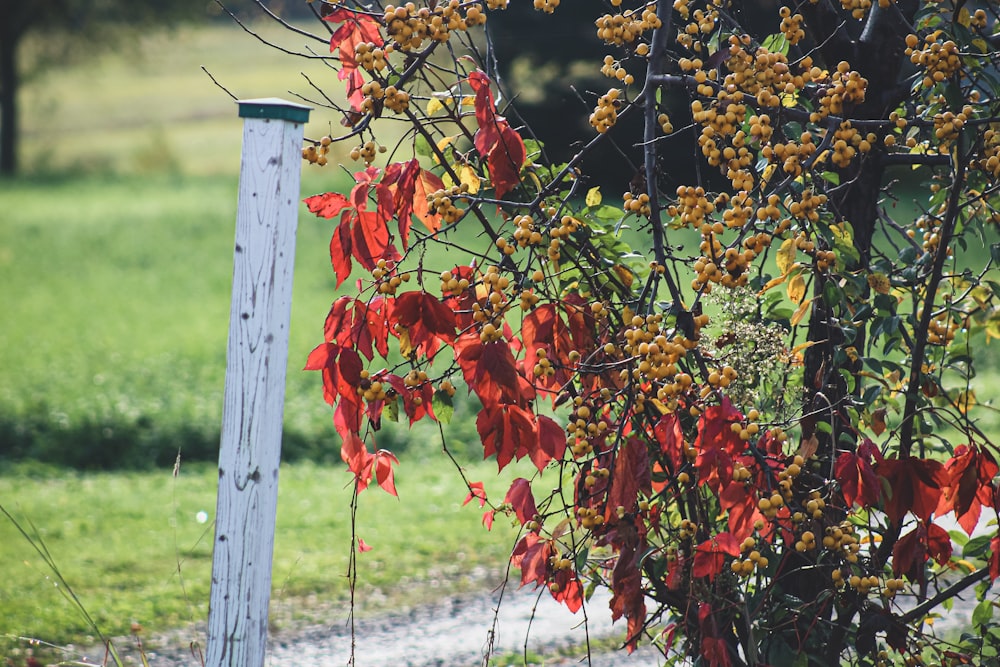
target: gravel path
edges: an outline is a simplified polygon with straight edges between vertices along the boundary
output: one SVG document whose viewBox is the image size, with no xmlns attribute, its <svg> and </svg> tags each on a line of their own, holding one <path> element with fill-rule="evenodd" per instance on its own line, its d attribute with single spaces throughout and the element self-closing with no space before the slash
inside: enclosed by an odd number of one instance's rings
<svg viewBox="0 0 1000 667">
<path fill-rule="evenodd" d="M 497 603 L 497 595 L 450 597 L 432 604 L 419 606 L 404 613 L 385 615 L 358 621 L 354 667 L 470 667 L 482 664 Z M 522 655 L 526 636 L 529 655 L 545 654 L 545 666 L 586 664 L 585 644 L 587 636 L 582 611 L 575 615 L 546 595 L 539 597 L 528 588 L 507 592 L 500 607 L 493 652 L 497 656 Z M 350 630 L 342 620 L 334 625 L 307 628 L 274 636 L 270 640 L 268 666 L 341 667 L 348 664 L 351 644 Z M 611 625 L 607 594 L 596 593 L 587 607 L 589 632 L 592 640 L 620 636 L 624 631 L 624 622 Z M 622 651 L 594 655 L 591 667 L 657 667 L 662 661 L 654 650 L 646 648 L 629 655 Z M 150 667 L 176 667 L 199 664 L 188 650 L 169 649 L 146 652 Z M 127 655 L 126 662 L 141 665 L 138 655 Z"/>
</svg>

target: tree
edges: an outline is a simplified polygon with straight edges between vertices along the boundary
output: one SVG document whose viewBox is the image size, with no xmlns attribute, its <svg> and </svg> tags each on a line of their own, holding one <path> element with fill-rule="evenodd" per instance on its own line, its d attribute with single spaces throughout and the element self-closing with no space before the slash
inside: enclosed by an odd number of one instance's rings
<svg viewBox="0 0 1000 667">
<path fill-rule="evenodd" d="M 590 586 L 610 588 L 612 618 L 626 618 L 626 648 L 650 641 L 670 657 L 690 655 L 704 665 L 981 664 L 998 656 L 1000 630 L 988 592 L 1000 572 L 996 444 L 980 429 L 973 348 L 1000 335 L 1000 245 L 995 243 L 1000 165 L 1000 93 L 997 6 L 917 0 L 776 2 L 766 21 L 736 0 L 611 1 L 593 21 L 601 47 L 592 63 L 613 84 L 593 99 L 592 130 L 566 163 L 555 163 L 499 97 L 487 25 L 507 0 L 393 5 L 321 4 L 332 61 L 346 87 L 346 103 L 324 93 L 322 103 L 340 113 L 345 132 L 308 143 L 303 158 L 322 167 L 335 141 L 353 142 L 354 188 L 307 198 L 310 211 L 334 221 L 329 252 L 338 286 L 356 276 L 356 288 L 335 299 L 306 368 L 319 371 L 357 493 L 375 483 L 393 494 L 395 457 L 375 445 L 382 418 L 448 420 L 457 383 L 481 400 L 477 426 L 485 453 L 503 467 L 527 457 L 545 486 L 519 477 L 498 502 L 485 483 L 466 480 L 469 497 L 485 507 L 484 524 L 506 516 L 523 528 L 511 558 L 523 584 L 543 586 L 575 612 L 585 603 Z M 614 204 L 586 168 L 588 157 L 602 144 L 639 149 L 628 190 Z M 974 585 L 980 602 L 962 638 L 935 637 L 922 620 Z M 677 146 L 691 146 L 682 180 L 667 186 L 666 164 Z M 560 21 L 560 0 L 534 0 L 539 20 Z M 453 250 L 445 266 L 432 265 L 427 250 L 435 245 Z M 403 131 L 391 151 L 379 142 L 394 119 Z M 943 529 L 941 518 L 953 517 L 961 530 Z M 638 135 L 621 121 L 639 116 Z"/>
<path fill-rule="evenodd" d="M 27 40 L 36 35 L 33 59 L 38 64 L 49 64 L 73 55 L 109 48 L 119 44 L 124 31 L 166 26 L 180 20 L 194 20 L 204 16 L 205 3 L 200 0 L 170 0 L 166 2 L 142 3 L 102 0 L 98 2 L 59 0 L 38 3 L 15 0 L 0 0 L 0 176 L 10 176 L 16 173 L 18 165 L 18 92 L 25 65 L 19 57 Z"/>
</svg>

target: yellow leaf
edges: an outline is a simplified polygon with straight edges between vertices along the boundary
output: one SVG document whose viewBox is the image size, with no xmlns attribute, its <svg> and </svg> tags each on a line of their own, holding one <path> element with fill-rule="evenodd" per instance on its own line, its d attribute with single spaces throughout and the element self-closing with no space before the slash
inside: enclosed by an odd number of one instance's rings
<svg viewBox="0 0 1000 667">
<path fill-rule="evenodd" d="M 615 264 L 613 269 L 627 289 L 632 286 L 634 277 L 631 271 L 626 266 L 619 264 Z"/>
<path fill-rule="evenodd" d="M 789 281 L 786 290 L 790 300 L 795 303 L 800 303 L 805 295 L 806 289 L 805 281 L 801 273 L 796 273 Z"/>
<path fill-rule="evenodd" d="M 969 409 L 976 405 L 977 401 L 974 391 L 970 389 L 967 391 L 963 390 L 959 392 L 955 400 L 955 405 L 962 414 L 967 414 Z"/>
<path fill-rule="evenodd" d="M 462 98 L 461 106 L 475 106 L 475 95 L 464 95 Z"/>
<path fill-rule="evenodd" d="M 778 269 L 782 275 L 787 275 L 793 264 L 796 255 L 797 249 L 794 239 L 789 238 L 783 241 L 779 249 L 776 254 L 776 260 Z"/>
<path fill-rule="evenodd" d="M 427 105 L 426 110 L 427 115 L 432 115 L 438 111 L 444 109 L 444 105 L 442 101 L 436 97 L 431 97 L 428 101 Z"/>
<path fill-rule="evenodd" d="M 876 272 L 868 275 L 867 280 L 870 287 L 879 294 L 889 294 L 891 287 L 889 279 L 885 274 Z"/>
<path fill-rule="evenodd" d="M 762 294 L 767 291 L 783 283 L 787 278 L 787 274 L 772 279 L 766 283 L 760 291 L 759 294 Z"/>
<path fill-rule="evenodd" d="M 968 9 L 963 6 L 959 12 L 957 20 L 959 24 L 967 28 L 971 27 L 971 20 L 972 18 Z"/>
<path fill-rule="evenodd" d="M 586 196 L 585 201 L 586 205 L 592 207 L 598 206 L 602 203 L 602 198 L 599 185 L 589 189 Z"/>
<path fill-rule="evenodd" d="M 761 186 L 766 185 L 770 180 L 777 167 L 777 164 L 773 163 L 765 167 L 761 176 Z"/>
<path fill-rule="evenodd" d="M 412 351 L 412 347 L 409 336 L 408 329 L 404 327 L 399 327 L 400 331 L 398 332 L 400 349 L 401 355 L 405 358 L 409 357 Z"/>
<path fill-rule="evenodd" d="M 812 301 L 812 298 L 807 298 L 802 301 L 790 319 L 790 324 L 796 327 L 806 314 L 808 311 Z"/>
<path fill-rule="evenodd" d="M 442 153 L 446 147 L 454 141 L 456 137 L 452 136 L 446 136 L 437 142 L 436 146 L 437 150 L 434 156 L 435 163 L 440 164 L 440 160 L 438 158 L 438 153 Z"/>
<path fill-rule="evenodd" d="M 654 398 L 647 402 L 653 403 L 653 406 L 657 408 L 661 415 L 671 414 L 672 411 L 664 404 L 658 399 Z"/>
<path fill-rule="evenodd" d="M 468 190 L 469 194 L 475 194 L 478 192 L 480 185 L 480 179 L 473 168 L 469 165 L 465 165 L 459 170 L 460 183 L 468 185 Z"/>
<path fill-rule="evenodd" d="M 781 93 L 779 96 L 781 100 L 782 106 L 788 108 L 797 106 L 798 100 L 798 92 L 794 93 Z"/>
</svg>

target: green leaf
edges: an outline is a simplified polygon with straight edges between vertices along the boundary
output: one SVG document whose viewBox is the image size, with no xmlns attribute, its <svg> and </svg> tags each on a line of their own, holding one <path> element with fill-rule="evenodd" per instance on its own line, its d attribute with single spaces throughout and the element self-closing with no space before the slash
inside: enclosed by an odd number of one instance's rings
<svg viewBox="0 0 1000 667">
<path fill-rule="evenodd" d="M 991 537 L 990 535 L 983 535 L 971 539 L 963 546 L 963 556 L 965 559 L 982 558 L 988 550 Z"/>
<path fill-rule="evenodd" d="M 391 400 L 386 400 L 383 413 L 391 422 L 399 422 L 399 402 L 398 397 Z"/>
<path fill-rule="evenodd" d="M 418 155 L 426 157 L 431 157 L 433 153 L 430 145 L 426 138 L 422 135 L 418 135 L 415 140 L 414 149 Z"/>
<path fill-rule="evenodd" d="M 972 616 L 972 620 L 973 626 L 981 626 L 986 624 L 992 619 L 994 607 L 992 599 L 985 599 L 975 607 Z"/>
<path fill-rule="evenodd" d="M 1000 264 L 1000 243 L 994 243 L 990 245 L 990 254 L 993 262 L 999 264 Z"/>
<path fill-rule="evenodd" d="M 434 393 L 432 400 L 432 406 L 434 414 L 439 422 L 443 424 L 447 424 L 451 421 L 454 411 L 452 397 L 446 392 L 439 390 Z"/>
<path fill-rule="evenodd" d="M 767 36 L 762 42 L 762 47 L 768 51 L 774 53 L 780 53 L 787 56 L 790 44 L 784 34 L 779 32 Z"/>
</svg>

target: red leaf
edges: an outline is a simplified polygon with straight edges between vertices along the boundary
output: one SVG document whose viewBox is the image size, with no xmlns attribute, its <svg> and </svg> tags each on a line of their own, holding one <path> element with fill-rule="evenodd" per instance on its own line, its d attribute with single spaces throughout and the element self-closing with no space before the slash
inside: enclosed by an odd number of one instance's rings
<svg viewBox="0 0 1000 667">
<path fill-rule="evenodd" d="M 456 325 L 455 313 L 436 297 L 424 291 L 403 293 L 395 301 L 394 312 L 396 323 L 407 329 L 411 346 L 421 355 L 432 356 L 438 347 L 439 341 L 450 344 L 454 341 Z"/>
<path fill-rule="evenodd" d="M 537 510 L 528 480 L 521 478 L 517 478 L 512 483 L 504 499 L 504 503 L 509 503 L 515 514 L 522 525 L 529 521 L 534 520 L 537 515 Z"/>
<path fill-rule="evenodd" d="M 455 341 L 456 359 L 461 367 L 466 381 L 485 406 L 498 403 L 524 405 L 534 397 L 534 391 L 518 373 L 513 355 L 508 344 L 503 340 L 486 343 L 482 343 L 478 334 L 472 331 L 462 335 Z"/>
<path fill-rule="evenodd" d="M 338 49 L 342 67 L 338 75 L 341 80 L 348 79 L 348 98 L 354 110 L 359 111 L 363 98 L 360 89 L 363 84 L 363 78 L 358 68 L 355 52 L 357 44 L 367 42 L 382 43 L 378 22 L 370 15 L 349 9 L 339 8 L 324 17 L 325 21 L 343 24 L 332 34 L 330 42 L 330 53 Z"/>
<path fill-rule="evenodd" d="M 496 513 L 492 510 L 485 512 L 482 519 L 482 524 L 486 527 L 488 531 L 491 530 L 494 522 L 495 514 Z"/>
<path fill-rule="evenodd" d="M 878 480 L 870 461 L 867 456 L 861 455 L 859 449 L 859 453 L 845 452 L 838 457 L 835 468 L 835 476 L 840 485 L 847 506 L 851 507 L 855 504 L 865 507 L 870 507 L 878 502 L 881 490 Z"/>
<path fill-rule="evenodd" d="M 463 506 L 467 504 L 475 498 L 478 498 L 480 508 L 485 506 L 487 500 L 486 491 L 485 493 L 483 482 L 479 481 L 469 483 L 469 492 L 464 501 L 463 502 Z"/>
<path fill-rule="evenodd" d="M 991 555 L 989 560 L 990 576 L 991 583 L 999 577 L 1000 577 L 1000 536 L 996 536 L 991 539 L 990 543 Z"/>
<path fill-rule="evenodd" d="M 947 483 L 947 477 L 943 465 L 937 461 L 908 457 L 901 459 L 884 459 L 879 465 L 877 471 L 879 475 L 887 480 L 890 496 L 885 503 L 885 511 L 893 522 L 898 524 L 909 510 L 920 520 L 927 521 L 938 505 L 943 488 Z"/>
<path fill-rule="evenodd" d="M 739 542 L 753 534 L 755 521 L 765 519 L 757 504 L 757 496 L 755 492 L 741 483 L 734 482 L 725 487 L 723 491 L 719 496 L 720 507 L 728 511 L 728 525 L 729 531 Z"/>
<path fill-rule="evenodd" d="M 576 613 L 583 606 L 583 588 L 575 573 L 569 570 L 561 570 L 556 573 L 553 583 L 557 588 L 550 588 L 551 594 L 556 601 L 565 604 L 571 613 Z"/>
<path fill-rule="evenodd" d="M 318 370 L 322 371 L 324 398 L 329 405 L 334 405 L 338 396 L 337 385 L 339 374 L 337 368 L 336 360 L 342 350 L 341 346 L 323 342 L 309 353 L 304 370 Z"/>
<path fill-rule="evenodd" d="M 548 580 L 552 564 L 551 559 L 554 549 L 551 541 L 542 539 L 536 532 L 529 532 L 516 544 L 511 556 L 511 566 L 521 569 L 521 586 L 533 581 L 536 585 L 544 585 Z"/>
<path fill-rule="evenodd" d="M 357 552 L 362 553 L 367 552 L 372 550 L 372 547 L 367 544 L 362 538 L 358 538 Z"/>
<path fill-rule="evenodd" d="M 618 447 L 605 513 L 605 522 L 612 523 L 618 520 L 617 507 L 623 507 L 625 512 L 633 512 L 637 507 L 639 491 L 651 493 L 650 466 L 645 442 L 637 438 L 629 438 Z"/>
<path fill-rule="evenodd" d="M 725 531 L 698 545 L 696 551 L 692 571 L 693 577 L 709 577 L 710 581 L 722 571 L 727 555 L 733 557 L 740 555 L 740 545 L 736 537 Z"/>
<path fill-rule="evenodd" d="M 540 387 L 553 391 L 562 386 L 570 379 L 567 367 L 572 365 L 569 359 L 569 354 L 574 348 L 569 329 L 559 316 L 556 303 L 540 305 L 523 318 L 521 334 L 525 351 L 524 370 L 526 377 Z M 533 371 L 539 359 L 538 350 L 542 350 L 546 357 L 556 363 L 556 373 L 551 376 L 533 377 Z"/>
<path fill-rule="evenodd" d="M 487 77 L 479 70 L 469 74 L 469 82 L 475 93 L 475 114 L 479 128 L 474 138 L 476 148 L 480 155 L 487 158 L 487 164 L 497 197 L 502 197 L 520 182 L 519 175 L 520 169 L 526 158 L 526 149 L 520 136 L 507 122 L 503 117 L 497 115 L 494 101 Z"/>
<path fill-rule="evenodd" d="M 394 482 L 394 473 L 393 464 L 398 465 L 399 461 L 392 453 L 386 450 L 378 450 L 374 456 L 372 463 L 373 473 L 376 481 L 382 489 L 394 496 L 398 496 Z"/>
<path fill-rule="evenodd" d="M 344 195 L 332 192 L 312 196 L 303 200 L 309 211 L 320 217 L 329 219 L 339 214 L 342 210 L 351 206 L 350 202 Z"/>
<path fill-rule="evenodd" d="M 499 123 L 499 139 L 490 151 L 487 160 L 487 165 L 497 197 L 501 198 L 508 192 L 514 189 L 520 182 L 519 172 L 526 159 L 526 148 L 520 135 L 505 122 Z"/>
<path fill-rule="evenodd" d="M 699 473 L 699 484 L 709 486 L 716 494 L 720 493 L 721 489 L 732 481 L 733 463 L 731 456 L 721 448 L 711 448 L 699 451 L 694 464 Z"/>
<path fill-rule="evenodd" d="M 335 229 L 330 241 L 330 252 L 331 262 L 337 278 L 336 285 L 337 289 L 349 276 L 352 269 L 351 257 L 353 248 L 351 236 L 351 226 L 349 222 L 343 220 Z"/>
<path fill-rule="evenodd" d="M 613 594 L 610 604 L 613 622 L 623 616 L 628 619 L 626 646 L 630 654 L 635 649 L 639 636 L 639 630 L 645 620 L 646 613 L 640 568 L 640 563 L 645 543 L 633 540 L 623 546 L 612 573 L 612 590 Z"/>
<path fill-rule="evenodd" d="M 739 435 L 733 432 L 731 427 L 733 423 L 742 422 L 743 416 L 732 404 L 728 398 L 724 396 L 720 406 L 709 406 L 699 419 L 698 434 L 694 445 L 700 452 L 709 449 L 723 449 L 731 456 L 735 456 L 745 450 L 745 443 L 740 439 Z"/>
<path fill-rule="evenodd" d="M 394 205 L 398 222 L 400 238 L 404 250 L 409 247 L 409 235 L 411 227 L 411 215 L 415 215 L 432 233 L 438 232 L 441 222 L 441 216 L 431 210 L 426 197 L 432 193 L 445 188 L 442 180 L 432 173 L 422 169 L 415 158 L 405 163 L 396 163 L 387 167 L 382 183 L 390 183 L 394 198 Z"/>
<path fill-rule="evenodd" d="M 343 461 L 348 464 L 348 468 L 355 474 L 355 476 L 360 478 L 366 470 L 370 455 L 364 443 L 358 434 L 351 432 L 342 433 L 343 440 L 341 450 L 341 456 Z M 367 482 L 363 485 L 367 487 Z"/>
<path fill-rule="evenodd" d="M 904 575 L 912 581 L 923 584 L 925 577 L 925 564 L 928 559 L 933 557 L 941 566 L 951 558 L 952 546 L 950 537 L 945 530 L 934 524 L 926 524 L 922 521 L 917 523 L 916 527 L 897 541 L 893 548 L 893 572 L 896 577 Z"/>
<path fill-rule="evenodd" d="M 498 466 L 501 470 L 521 452 L 522 443 L 528 442 L 536 436 L 531 412 L 514 405 L 504 404 L 495 404 L 481 410 L 477 418 L 477 429 L 484 447 L 484 459 L 496 454 Z"/>
<path fill-rule="evenodd" d="M 390 237 L 388 229 L 384 221 L 378 213 L 363 211 L 358 213 L 358 218 L 352 226 L 352 253 L 361 265 L 370 271 L 375 268 L 379 259 L 386 258 L 386 251 L 389 247 Z"/>
<path fill-rule="evenodd" d="M 681 426 L 679 416 L 675 412 L 661 417 L 654 428 L 654 433 L 662 454 L 666 455 L 673 468 L 672 472 L 677 472 L 685 461 L 683 432 Z"/>
<path fill-rule="evenodd" d="M 945 465 L 947 480 L 935 514 L 940 516 L 954 510 L 958 522 L 966 533 L 971 535 L 977 525 L 983 505 L 989 505 L 992 499 L 993 489 L 992 481 L 1000 469 L 994 459 L 987 451 L 963 445 L 956 448 L 954 455 Z"/>
<path fill-rule="evenodd" d="M 723 638 L 711 637 L 702 637 L 701 647 L 702 655 L 707 661 L 708 667 L 731 667 L 731 663 L 727 644 Z"/>
<path fill-rule="evenodd" d="M 559 424 L 547 416 L 539 415 L 536 420 L 538 442 L 537 447 L 533 447 L 528 453 L 536 468 L 541 472 L 550 460 L 562 460 L 567 446 L 565 431 Z"/>
</svg>

